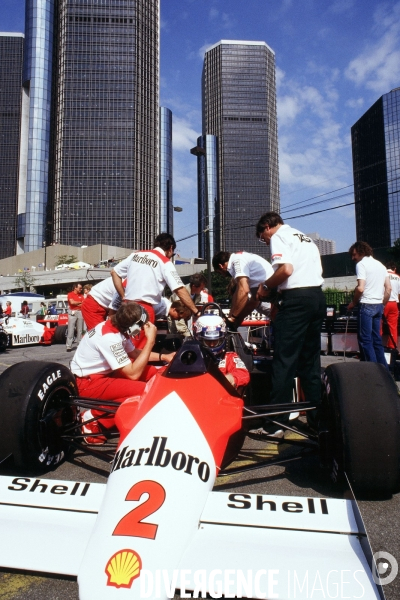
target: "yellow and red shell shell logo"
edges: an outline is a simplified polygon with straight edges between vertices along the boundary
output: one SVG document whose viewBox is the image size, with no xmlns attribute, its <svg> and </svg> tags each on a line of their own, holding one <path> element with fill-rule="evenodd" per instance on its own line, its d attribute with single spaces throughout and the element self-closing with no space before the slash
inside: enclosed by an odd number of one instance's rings
<svg viewBox="0 0 400 600">
<path fill-rule="evenodd" d="M 105 570 L 108 577 L 107 585 L 119 588 L 130 588 L 134 580 L 139 577 L 142 566 L 142 562 L 140 556 L 135 552 L 129 549 L 125 549 L 117 552 L 108 560 Z"/>
</svg>

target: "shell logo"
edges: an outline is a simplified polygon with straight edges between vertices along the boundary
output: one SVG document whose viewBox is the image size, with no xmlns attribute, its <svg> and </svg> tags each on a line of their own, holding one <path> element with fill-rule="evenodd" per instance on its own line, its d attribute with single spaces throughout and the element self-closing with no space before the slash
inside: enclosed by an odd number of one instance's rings
<svg viewBox="0 0 400 600">
<path fill-rule="evenodd" d="M 135 552 L 129 549 L 125 549 L 117 552 L 108 560 L 105 570 L 108 577 L 107 585 L 119 588 L 130 588 L 135 578 L 139 577 L 142 566 L 142 562 L 140 556 Z"/>
</svg>

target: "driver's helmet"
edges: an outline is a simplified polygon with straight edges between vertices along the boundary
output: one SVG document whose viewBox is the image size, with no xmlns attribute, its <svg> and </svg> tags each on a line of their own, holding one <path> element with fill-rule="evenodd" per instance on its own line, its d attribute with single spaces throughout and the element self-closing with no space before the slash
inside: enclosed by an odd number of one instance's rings
<svg viewBox="0 0 400 600">
<path fill-rule="evenodd" d="M 193 334 L 195 339 L 200 342 L 200 344 L 206 347 L 217 357 L 223 353 L 225 349 L 226 335 L 226 325 L 224 319 L 218 315 L 204 314 L 195 321 L 193 325 Z"/>
</svg>

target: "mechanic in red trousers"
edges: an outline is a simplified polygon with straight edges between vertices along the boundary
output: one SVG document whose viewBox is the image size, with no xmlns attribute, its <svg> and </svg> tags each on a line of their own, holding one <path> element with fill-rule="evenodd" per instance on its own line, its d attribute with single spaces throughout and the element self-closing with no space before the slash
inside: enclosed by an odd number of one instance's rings
<svg viewBox="0 0 400 600">
<path fill-rule="evenodd" d="M 245 365 L 236 352 L 226 351 L 226 324 L 223 318 L 217 315 L 207 314 L 203 314 L 193 325 L 193 334 L 195 339 L 203 346 L 212 352 L 217 360 L 219 369 L 226 377 L 233 387 L 241 393 L 243 389 L 250 381 L 250 375 Z"/>
<path fill-rule="evenodd" d="M 390 260 L 386 265 L 386 266 L 391 286 L 391 293 L 388 301 L 384 307 L 383 314 L 386 318 L 391 335 L 395 341 L 396 347 L 389 336 L 387 344 L 388 348 L 393 348 L 397 347 L 398 333 L 398 321 L 399 313 L 398 306 L 400 290 L 400 278 L 397 272 L 396 262 Z M 382 326 L 381 328 L 381 335 L 382 333 Z"/>
<path fill-rule="evenodd" d="M 81 309 L 82 313 L 87 329 L 91 329 L 100 323 L 106 320 L 108 315 L 110 305 L 116 291 L 114 285 L 112 277 L 110 276 L 99 283 L 93 286 L 87 296 L 83 301 Z M 126 283 L 126 279 L 121 283 L 125 287 Z"/>
<path fill-rule="evenodd" d="M 155 323 L 155 315 L 154 306 L 160 303 L 165 286 L 168 285 L 171 289 L 195 316 L 199 316 L 200 312 L 193 302 L 190 296 L 171 261 L 176 245 L 174 238 L 169 233 L 161 233 L 155 239 L 153 250 L 136 251 L 114 267 L 111 273 L 116 290 L 124 302 L 131 301 L 141 304 L 147 310 L 150 322 Z M 125 290 L 122 283 L 126 277 L 127 283 Z"/>
<path fill-rule="evenodd" d="M 84 336 L 71 362 L 71 371 L 75 376 L 80 396 L 122 402 L 128 397 L 141 395 L 149 379 L 157 373 L 157 369 L 147 364 L 149 360 L 170 362 L 173 355 L 161 355 L 151 352 L 156 338 L 157 328 L 148 319 L 146 311 L 137 303 L 126 303 L 108 320 L 99 324 Z M 82 419 L 84 424 L 82 428 L 84 434 L 96 434 L 85 438 L 86 443 L 104 443 L 107 439 L 101 435 L 103 428 L 110 429 L 114 424 L 114 417 L 102 417 L 103 412 L 93 409 L 83 412 Z M 137 335 L 142 329 L 145 331 L 146 343 L 142 350 L 136 349 L 131 338 Z"/>
</svg>

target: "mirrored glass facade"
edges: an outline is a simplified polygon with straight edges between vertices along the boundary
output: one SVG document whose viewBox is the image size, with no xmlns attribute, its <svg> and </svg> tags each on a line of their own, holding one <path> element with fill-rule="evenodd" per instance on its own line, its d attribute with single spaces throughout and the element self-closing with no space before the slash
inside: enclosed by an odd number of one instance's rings
<svg viewBox="0 0 400 600">
<path fill-rule="evenodd" d="M 26 194 L 25 215 L 19 210 L 21 223 L 25 222 L 25 230 L 21 227 L 19 233 L 21 247 L 26 252 L 42 247 L 45 234 L 46 210 L 48 199 L 48 187 L 50 142 L 53 48 L 54 0 L 27 0 L 25 16 L 25 43 L 23 77 L 23 85 L 26 93 L 29 98 L 29 114 L 28 149 L 26 175 Z"/>
<path fill-rule="evenodd" d="M 0 222 L 1 232 L 0 259 L 15 255 L 18 193 L 19 165 L 19 147 L 21 116 L 21 90 L 24 35 L 20 34 L 0 33 Z"/>
<path fill-rule="evenodd" d="M 102 242 L 112 245 L 136 248 L 151 247 L 159 226 L 158 195 L 159 176 L 158 153 L 159 91 L 159 0 L 59 0 L 59 25 L 57 55 L 56 117 L 54 175 L 54 241 L 63 244 L 89 245 Z"/>
<path fill-rule="evenodd" d="M 382 96 L 351 128 L 355 201 L 356 226 L 357 240 L 367 241 L 373 248 L 390 247 L 400 236 L 400 201 L 398 180 L 400 169 L 400 88 L 397 88 Z"/>
<path fill-rule="evenodd" d="M 210 236 L 210 250 L 211 258 L 220 248 L 219 198 L 218 177 L 218 141 L 216 136 L 210 135 L 206 135 L 198 138 L 197 145 L 206 150 L 205 154 L 198 154 L 198 214 L 199 226 L 198 247 L 199 257 L 207 259 L 206 229 L 209 228 Z"/>
<path fill-rule="evenodd" d="M 160 118 L 159 122 L 160 138 L 159 148 L 160 156 L 160 178 L 159 182 L 160 196 L 160 232 L 166 232 L 173 235 L 173 204 L 172 153 L 172 114 L 171 110 L 165 107 L 160 107 Z"/>
<path fill-rule="evenodd" d="M 279 188 L 276 98 L 275 67 L 275 55 L 265 42 L 227 41 L 223 40 L 206 51 L 204 62 L 202 87 L 203 91 L 203 134 L 215 135 L 218 139 L 219 156 L 218 165 L 220 228 L 219 227 L 220 248 L 229 251 L 243 250 L 267 254 L 267 248 L 261 248 L 255 236 L 255 225 L 262 213 L 271 210 L 280 211 Z"/>
</svg>

